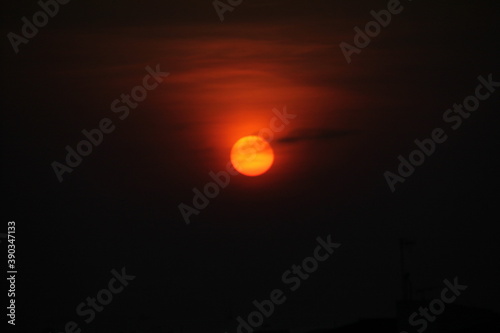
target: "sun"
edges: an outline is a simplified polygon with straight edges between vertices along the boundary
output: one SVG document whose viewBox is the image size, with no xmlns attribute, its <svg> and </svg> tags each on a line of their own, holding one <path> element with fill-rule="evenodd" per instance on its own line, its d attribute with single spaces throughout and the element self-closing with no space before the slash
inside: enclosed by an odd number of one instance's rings
<svg viewBox="0 0 500 333">
<path fill-rule="evenodd" d="M 274 161 L 274 153 L 269 143 L 259 136 L 247 136 L 240 139 L 233 145 L 230 158 L 232 164 L 237 171 L 246 176 L 258 176 L 269 170 Z"/>
</svg>

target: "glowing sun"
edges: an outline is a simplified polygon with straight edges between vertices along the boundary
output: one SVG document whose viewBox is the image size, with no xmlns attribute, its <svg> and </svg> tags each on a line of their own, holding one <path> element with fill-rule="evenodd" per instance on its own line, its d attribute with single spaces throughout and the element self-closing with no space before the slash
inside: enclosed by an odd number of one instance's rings
<svg viewBox="0 0 500 333">
<path fill-rule="evenodd" d="M 257 176 L 263 174 L 272 166 L 274 159 L 274 153 L 269 143 L 259 136 L 247 136 L 238 140 L 233 146 L 231 152 L 231 163 L 238 172 L 247 176 Z"/>
</svg>

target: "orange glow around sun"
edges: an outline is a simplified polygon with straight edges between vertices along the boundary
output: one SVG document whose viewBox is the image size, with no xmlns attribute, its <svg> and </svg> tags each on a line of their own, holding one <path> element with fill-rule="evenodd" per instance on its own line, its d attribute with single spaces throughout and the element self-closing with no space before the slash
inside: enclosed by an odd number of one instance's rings
<svg viewBox="0 0 500 333">
<path fill-rule="evenodd" d="M 237 171 L 247 176 L 257 176 L 262 174 L 269 170 L 273 163 L 274 159 L 274 153 L 269 143 L 259 136 L 247 136 L 238 140 L 233 146 L 230 158 L 232 164 Z"/>
</svg>

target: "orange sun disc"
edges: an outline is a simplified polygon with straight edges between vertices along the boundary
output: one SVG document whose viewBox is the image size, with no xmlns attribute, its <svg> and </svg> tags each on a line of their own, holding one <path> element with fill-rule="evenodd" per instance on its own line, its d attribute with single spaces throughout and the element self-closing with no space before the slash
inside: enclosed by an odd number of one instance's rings
<svg viewBox="0 0 500 333">
<path fill-rule="evenodd" d="M 257 176 L 263 174 L 272 166 L 274 159 L 274 153 L 269 143 L 259 136 L 247 136 L 238 140 L 233 146 L 231 152 L 231 163 L 238 172 L 247 176 Z"/>
</svg>

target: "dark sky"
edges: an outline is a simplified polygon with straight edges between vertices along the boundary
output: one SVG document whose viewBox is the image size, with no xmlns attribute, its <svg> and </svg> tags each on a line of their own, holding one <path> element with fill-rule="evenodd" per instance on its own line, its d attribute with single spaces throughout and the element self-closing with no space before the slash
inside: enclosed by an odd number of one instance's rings
<svg viewBox="0 0 500 333">
<path fill-rule="evenodd" d="M 286 289 L 281 280 L 283 272 L 312 254 L 318 237 L 330 236 L 342 246 L 295 292 L 287 292 L 287 299 L 264 324 L 271 328 L 310 328 L 339 326 L 362 318 L 395 316 L 395 301 L 401 298 L 399 238 L 409 238 L 417 243 L 410 263 L 414 289 L 435 288 L 432 298 L 439 294 L 443 279 L 458 278 L 470 287 L 457 302 L 463 305 L 498 311 L 499 252 L 498 222 L 498 111 L 500 91 L 494 92 L 456 131 L 442 119 L 445 111 L 475 92 L 479 75 L 500 81 L 499 11 L 497 1 L 401 1 L 404 8 L 348 65 L 338 44 L 353 44 L 354 30 L 373 19 L 369 11 L 386 9 L 387 1 L 318 0 L 314 1 L 246 0 L 220 21 L 211 1 L 73 1 L 66 5 L 16 54 L 6 36 L 10 31 L 20 35 L 23 15 L 30 18 L 40 8 L 35 0 L 4 3 L 2 14 L 2 135 L 2 185 L 4 204 L 1 232 L 7 228 L 7 221 L 16 220 L 16 259 L 18 263 L 17 327 L 21 330 L 62 332 L 66 321 L 83 322 L 74 312 L 78 304 L 108 285 L 112 269 L 125 269 L 136 278 L 90 324 L 80 324 L 83 332 L 144 332 L 151 328 L 236 332 L 236 318 L 254 310 L 252 300 L 268 298 L 274 288 Z M 180 203 L 192 204 L 193 188 L 201 189 L 211 179 L 208 172 L 225 170 L 233 142 L 269 126 L 274 110 L 285 107 L 295 117 L 271 142 L 276 160 L 270 171 L 259 177 L 237 176 L 186 226 L 178 207 Z M 397 172 L 399 155 L 406 157 L 416 148 L 414 140 L 428 138 L 435 127 L 444 129 L 449 138 L 392 193 L 383 172 Z M 67 145 L 75 147 L 84 137 L 80 131 L 95 129 L 102 118 L 110 118 L 116 128 L 60 183 L 51 166 L 54 161 L 64 163 Z M 149 65 L 171 74 L 122 120 L 111 109 L 111 102 L 141 83 Z"/>
</svg>

